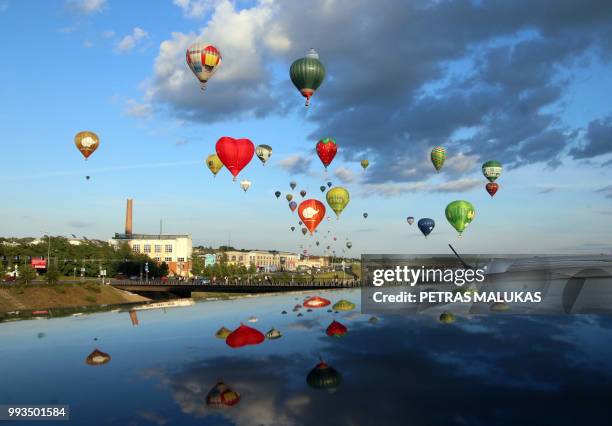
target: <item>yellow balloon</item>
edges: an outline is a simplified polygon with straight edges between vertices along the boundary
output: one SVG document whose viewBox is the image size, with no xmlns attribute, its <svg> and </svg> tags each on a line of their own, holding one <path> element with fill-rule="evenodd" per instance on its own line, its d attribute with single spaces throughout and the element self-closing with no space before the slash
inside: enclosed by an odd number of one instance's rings
<svg viewBox="0 0 612 426">
<path fill-rule="evenodd" d="M 213 174 L 215 177 L 217 174 L 224 166 L 223 164 L 217 155 L 218 154 L 212 154 L 207 157 L 206 162 L 207 165 L 210 170 Z"/>
<path fill-rule="evenodd" d="M 326 195 L 326 199 L 328 204 L 336 214 L 339 219 L 340 214 L 348 204 L 350 200 L 350 196 L 348 191 L 342 187 L 334 187 L 329 190 Z"/>
<path fill-rule="evenodd" d="M 369 161 L 366 159 L 363 160 L 362 159 L 360 163 L 362 167 L 365 170 L 369 165 Z"/>
</svg>

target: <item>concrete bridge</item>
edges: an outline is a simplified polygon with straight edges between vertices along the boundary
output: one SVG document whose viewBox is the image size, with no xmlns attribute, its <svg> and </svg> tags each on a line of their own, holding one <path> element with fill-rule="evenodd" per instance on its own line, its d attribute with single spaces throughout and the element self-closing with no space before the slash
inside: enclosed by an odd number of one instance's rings
<svg viewBox="0 0 612 426">
<path fill-rule="evenodd" d="M 343 288 L 353 288 L 360 287 L 360 280 L 352 279 L 335 279 L 304 281 L 285 281 L 233 280 L 212 283 L 207 280 L 191 280 L 187 281 L 171 280 L 164 281 L 158 280 L 145 281 L 119 280 L 112 281 L 110 285 L 117 288 L 139 294 L 153 296 L 168 293 L 181 297 L 189 297 L 193 291 L 204 292 L 245 293 L 263 293 L 308 290 L 317 290 Z"/>
</svg>

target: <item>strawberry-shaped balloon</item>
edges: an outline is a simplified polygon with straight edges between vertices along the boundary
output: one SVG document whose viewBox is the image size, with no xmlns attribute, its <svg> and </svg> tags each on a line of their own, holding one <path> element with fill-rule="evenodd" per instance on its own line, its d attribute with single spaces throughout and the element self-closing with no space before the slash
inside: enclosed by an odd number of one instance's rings
<svg viewBox="0 0 612 426">
<path fill-rule="evenodd" d="M 234 181 L 241 170 L 250 162 L 253 157 L 255 149 L 254 144 L 248 139 L 236 139 L 229 137 L 221 137 L 216 144 L 216 151 L 217 155 L 221 161 L 227 168 L 234 177 Z"/>
<path fill-rule="evenodd" d="M 334 158 L 337 152 L 337 146 L 336 141 L 332 138 L 328 137 L 320 140 L 316 146 L 316 150 L 318 155 L 326 169 Z"/>
<path fill-rule="evenodd" d="M 298 214 L 306 227 L 310 231 L 311 235 L 325 216 L 326 209 L 322 202 L 314 199 L 309 199 L 304 201 L 299 205 L 298 210 Z"/>
</svg>

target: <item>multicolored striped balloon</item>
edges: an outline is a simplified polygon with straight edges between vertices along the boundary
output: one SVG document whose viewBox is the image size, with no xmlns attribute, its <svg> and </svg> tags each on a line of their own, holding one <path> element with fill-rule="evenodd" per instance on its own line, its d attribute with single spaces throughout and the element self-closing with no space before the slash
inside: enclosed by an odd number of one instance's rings
<svg viewBox="0 0 612 426">
<path fill-rule="evenodd" d="M 207 82 L 216 71 L 221 63 L 221 54 L 215 46 L 205 43 L 194 43 L 187 49 L 186 56 L 186 61 L 190 69 L 199 80 L 202 90 L 204 90 Z"/>
<path fill-rule="evenodd" d="M 431 154 L 431 160 L 437 172 L 438 171 L 439 172 L 443 165 L 445 161 L 446 157 L 446 153 L 445 148 L 441 147 L 436 147 L 432 149 Z"/>
</svg>

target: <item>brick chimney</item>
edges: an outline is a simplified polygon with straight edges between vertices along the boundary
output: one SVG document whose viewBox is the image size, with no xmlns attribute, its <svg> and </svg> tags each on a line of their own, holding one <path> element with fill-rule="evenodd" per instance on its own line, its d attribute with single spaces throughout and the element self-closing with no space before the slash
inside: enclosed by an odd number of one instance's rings
<svg viewBox="0 0 612 426">
<path fill-rule="evenodd" d="M 127 199 L 126 217 L 125 228 L 125 234 L 127 235 L 131 235 L 132 233 L 132 213 L 133 203 L 132 199 Z"/>
</svg>

